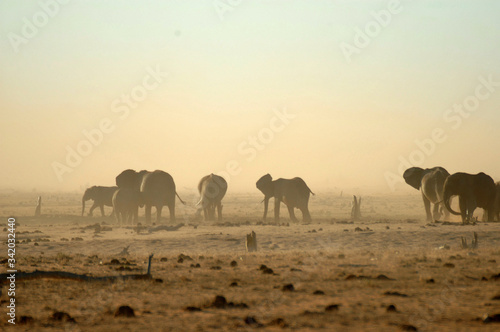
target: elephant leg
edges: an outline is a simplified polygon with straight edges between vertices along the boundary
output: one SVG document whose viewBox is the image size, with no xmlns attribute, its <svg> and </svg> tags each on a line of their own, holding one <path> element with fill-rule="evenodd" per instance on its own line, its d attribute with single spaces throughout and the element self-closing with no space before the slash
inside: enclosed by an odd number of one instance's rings
<svg viewBox="0 0 500 332">
<path fill-rule="evenodd" d="M 269 200 L 270 199 L 266 198 L 264 200 L 264 208 L 263 221 L 265 221 L 267 217 L 268 207 Z"/>
<path fill-rule="evenodd" d="M 432 221 L 432 217 L 430 207 L 430 201 L 422 194 L 423 201 L 426 213 L 426 221 Z"/>
<path fill-rule="evenodd" d="M 462 223 L 466 224 L 467 212 L 467 207 L 465 198 L 464 198 L 461 196 L 459 196 L 459 204 L 462 221 Z"/>
<path fill-rule="evenodd" d="M 209 213 L 208 208 L 205 207 L 203 210 L 204 214 L 204 220 L 207 221 L 209 220 Z"/>
<path fill-rule="evenodd" d="M 101 216 L 104 217 L 105 216 L 104 209 L 104 205 L 102 204 L 99 206 L 101 211 Z"/>
<path fill-rule="evenodd" d="M 169 206 L 168 204 L 170 215 L 170 221 L 173 222 L 176 220 L 175 215 L 175 196 L 174 198 L 174 202 L 172 202 Z"/>
<path fill-rule="evenodd" d="M 222 205 L 220 201 L 217 205 L 217 211 L 218 217 L 218 221 L 221 221 L 222 219 Z"/>
<path fill-rule="evenodd" d="M 156 218 L 157 223 L 160 223 L 161 219 L 161 214 L 163 206 L 161 204 L 160 206 L 156 206 L 157 220 Z"/>
<path fill-rule="evenodd" d="M 95 201 L 94 202 L 91 208 L 90 208 L 88 216 L 93 216 L 93 212 L 98 206 Z"/>
<path fill-rule="evenodd" d="M 306 222 L 311 222 L 312 220 L 312 219 L 307 206 L 305 208 L 301 209 L 303 217 L 303 221 Z"/>
<path fill-rule="evenodd" d="M 145 214 L 146 224 L 151 224 L 151 212 L 152 206 L 148 204 L 146 204 L 145 207 Z"/>
<path fill-rule="evenodd" d="M 280 205 L 281 201 L 275 197 L 274 211 L 275 219 L 276 222 L 279 222 L 280 218 Z"/>
<path fill-rule="evenodd" d="M 287 206 L 289 212 L 290 218 L 292 221 L 296 222 L 298 221 L 294 213 L 294 207 L 291 206 Z"/>
<path fill-rule="evenodd" d="M 435 220 L 439 220 L 441 218 L 440 205 L 441 204 L 433 204 L 433 219 Z"/>
</svg>

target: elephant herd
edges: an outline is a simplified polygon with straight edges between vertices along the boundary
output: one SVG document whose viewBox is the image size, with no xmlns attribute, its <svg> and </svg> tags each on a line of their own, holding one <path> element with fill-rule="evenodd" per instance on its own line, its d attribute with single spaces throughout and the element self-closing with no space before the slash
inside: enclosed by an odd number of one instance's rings
<svg viewBox="0 0 500 332">
<path fill-rule="evenodd" d="M 119 223 L 133 222 L 137 224 L 139 207 L 144 207 L 146 223 L 151 223 L 151 207 L 155 207 L 157 216 L 156 221 L 160 222 L 163 205 L 169 208 L 171 222 L 175 220 L 175 206 L 176 196 L 183 204 L 187 204 L 177 195 L 175 183 L 171 175 L 161 170 L 151 172 L 143 170 L 138 172 L 129 168 L 116 176 L 116 187 L 93 186 L 87 189 L 82 198 L 82 217 L 84 213 L 86 200 L 94 200 L 89 212 L 90 217 L 95 209 L 99 206 L 103 217 L 104 215 L 104 206 L 112 206 L 114 215 Z M 273 180 L 270 174 L 266 174 L 257 181 L 256 186 L 265 196 L 264 201 L 264 220 L 266 219 L 269 199 L 274 197 L 275 203 L 275 221 L 279 221 L 280 203 L 287 205 L 290 217 L 293 221 L 297 220 L 294 213 L 294 208 L 301 209 L 304 221 L 311 221 L 308 205 L 310 194 L 314 194 L 299 176 L 292 179 L 281 179 Z M 226 180 L 222 177 L 214 174 L 210 174 L 201 178 L 198 185 L 200 199 L 197 205 L 196 217 L 200 217 L 203 211 L 205 220 L 214 220 L 216 212 L 218 220 L 222 220 L 222 200 L 226 193 L 228 186 Z"/>
<path fill-rule="evenodd" d="M 422 192 L 427 221 L 440 220 L 441 217 L 448 218 L 449 214 L 460 215 L 463 223 L 470 222 L 476 207 L 485 209 L 485 221 L 500 220 L 500 182 L 496 184 L 490 176 L 483 173 L 474 174 L 460 173 L 449 174 L 447 170 L 441 167 L 425 169 L 418 167 L 411 167 L 404 172 L 403 177 L 407 184 Z M 87 189 L 82 197 L 82 217 L 85 209 L 85 202 L 90 199 L 94 201 L 89 213 L 90 217 L 96 207 L 100 207 L 101 213 L 104 217 L 104 205 L 113 206 L 116 219 L 119 223 L 138 222 L 138 207 L 144 207 L 146 223 L 151 223 L 151 208 L 155 207 L 157 216 L 155 221 L 160 222 L 163 206 L 168 206 L 170 214 L 170 220 L 175 221 L 175 207 L 176 197 L 185 204 L 176 191 L 175 183 L 171 175 L 161 170 L 151 172 L 143 170 L 138 172 L 128 168 L 116 177 L 116 186 L 112 187 L 94 186 Z M 263 219 L 266 220 L 269 200 L 274 197 L 274 219 L 279 222 L 281 201 L 286 205 L 292 221 L 297 221 L 294 212 L 295 208 L 301 210 L 304 222 L 312 221 L 308 206 L 310 194 L 314 194 L 302 178 L 298 178 L 273 180 L 270 174 L 266 174 L 256 182 L 256 186 L 264 195 L 264 212 Z M 205 220 L 214 220 L 217 211 L 217 219 L 222 221 L 222 200 L 227 192 L 228 184 L 223 177 L 214 174 L 210 174 L 201 178 L 198 185 L 200 199 L 197 205 L 196 217 L 200 217 L 203 212 Z M 456 212 L 451 208 L 450 201 L 452 196 L 458 196 L 460 212 Z M 431 203 L 433 208 L 431 213 Z"/>
<path fill-rule="evenodd" d="M 404 172 L 403 176 L 407 184 L 421 191 L 428 221 L 439 220 L 441 216 L 448 217 L 450 213 L 461 216 L 463 224 L 472 221 L 474 211 L 477 207 L 485 209 L 484 221 L 500 221 L 500 182 L 495 183 L 492 177 L 484 173 L 470 174 L 461 172 L 450 175 L 446 169 L 439 167 L 424 169 L 417 167 L 413 167 L 408 169 Z M 451 208 L 450 200 L 452 196 L 458 196 L 460 213 L 455 211 Z M 432 202 L 433 210 L 431 215 L 430 206 Z"/>
</svg>

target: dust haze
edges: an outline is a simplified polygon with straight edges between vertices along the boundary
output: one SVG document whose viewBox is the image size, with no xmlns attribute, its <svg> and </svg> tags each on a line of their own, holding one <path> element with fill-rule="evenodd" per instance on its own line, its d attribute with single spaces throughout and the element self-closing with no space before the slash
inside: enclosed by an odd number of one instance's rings
<svg viewBox="0 0 500 332">
<path fill-rule="evenodd" d="M 206 2 L 186 3 L 172 1 L 140 7 L 130 2 L 111 14 L 112 4 L 97 3 L 61 5 L 49 20 L 31 23 L 30 18 L 46 9 L 35 4 L 2 4 L 0 30 L 2 34 L 0 59 L 2 123 L 0 186 L 6 190 L 81 191 L 90 185 L 113 185 L 115 176 L 125 169 L 164 170 L 172 174 L 180 190 L 192 190 L 202 176 L 213 172 L 227 177 L 230 192 L 255 192 L 255 181 L 265 173 L 284 178 L 302 176 L 315 191 L 410 192 L 400 176 L 403 168 L 442 166 L 451 171 L 485 172 L 500 180 L 499 157 L 493 148 L 498 139 L 500 68 L 498 64 L 498 22 L 487 5 L 463 4 L 452 11 L 445 5 L 430 12 L 425 4 L 398 3 L 394 8 L 382 1 L 354 3 L 294 1 L 294 5 L 257 3 L 243 3 L 225 10 Z M 387 17 L 377 18 L 378 13 L 389 13 Z"/>
</svg>

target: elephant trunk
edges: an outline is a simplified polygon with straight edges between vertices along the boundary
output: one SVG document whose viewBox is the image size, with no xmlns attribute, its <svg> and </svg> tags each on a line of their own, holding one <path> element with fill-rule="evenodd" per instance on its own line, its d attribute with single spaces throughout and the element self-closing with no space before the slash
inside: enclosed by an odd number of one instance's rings
<svg viewBox="0 0 500 332">
<path fill-rule="evenodd" d="M 459 213 L 453 210 L 450 205 L 450 200 L 452 196 L 451 192 L 445 188 L 443 197 L 444 195 L 443 201 L 446 208 L 449 212 L 455 215 L 461 215 L 461 213 Z"/>
</svg>

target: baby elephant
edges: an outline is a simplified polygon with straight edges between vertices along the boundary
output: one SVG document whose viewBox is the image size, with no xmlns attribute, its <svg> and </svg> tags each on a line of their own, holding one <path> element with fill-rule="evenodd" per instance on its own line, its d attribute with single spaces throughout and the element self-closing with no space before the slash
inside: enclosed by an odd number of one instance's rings
<svg viewBox="0 0 500 332">
<path fill-rule="evenodd" d="M 114 194 L 112 200 L 114 211 L 116 218 L 117 222 L 121 225 L 127 223 L 127 222 L 132 224 L 134 216 L 137 215 L 139 207 L 143 207 L 144 203 L 140 192 L 134 189 L 126 188 L 119 188 Z"/>
</svg>

